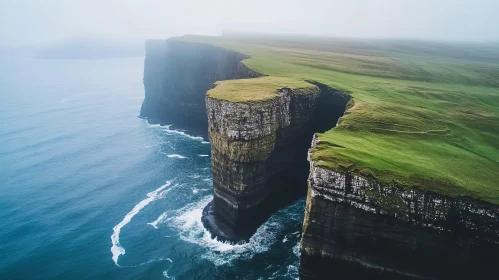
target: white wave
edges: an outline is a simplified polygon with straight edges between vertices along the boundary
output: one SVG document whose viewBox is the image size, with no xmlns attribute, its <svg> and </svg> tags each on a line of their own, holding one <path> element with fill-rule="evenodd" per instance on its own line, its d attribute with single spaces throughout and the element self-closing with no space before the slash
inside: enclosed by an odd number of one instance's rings
<svg viewBox="0 0 499 280">
<path fill-rule="evenodd" d="M 130 222 L 133 217 L 138 213 L 146 206 L 153 201 L 159 198 L 161 198 L 173 188 L 163 190 L 171 185 L 172 181 L 166 181 L 166 183 L 157 189 L 147 194 L 147 198 L 141 201 L 136 205 L 135 205 L 131 211 L 126 214 L 122 221 L 113 228 L 113 233 L 111 236 L 112 245 L 111 249 L 112 255 L 112 259 L 118 267 L 118 260 L 119 256 L 125 254 L 125 249 L 121 246 L 119 238 L 121 229 Z"/>
<path fill-rule="evenodd" d="M 208 188 L 204 188 L 198 189 L 199 188 L 195 188 L 192 190 L 193 194 L 197 194 L 201 191 L 209 191 L 212 189 Z"/>
<path fill-rule="evenodd" d="M 182 159 L 186 159 L 187 157 L 177 154 L 171 154 L 166 156 L 169 158 L 175 158 Z"/>
<path fill-rule="evenodd" d="M 163 212 L 155 221 L 148 223 L 146 224 L 148 224 L 155 228 L 156 229 L 158 229 L 158 224 L 164 221 L 164 220 L 167 216 L 167 212 Z"/>
<path fill-rule="evenodd" d="M 157 262 L 166 261 L 170 261 L 168 262 L 172 263 L 172 260 L 169 258 L 158 258 L 160 259 L 155 259 L 151 260 L 135 265 L 119 266 L 122 268 L 133 268 L 142 266 Z"/>
<path fill-rule="evenodd" d="M 173 265 L 173 261 L 169 258 L 166 259 L 169 261 L 170 261 L 170 266 L 167 270 L 163 271 L 163 275 L 166 279 L 170 279 L 170 276 L 168 274 L 169 271 Z M 175 279 L 175 277 L 171 278 L 174 279 Z"/>
<path fill-rule="evenodd" d="M 197 174 L 193 175 L 189 175 L 188 177 L 193 179 L 197 179 L 201 177 L 201 175 Z"/>
<path fill-rule="evenodd" d="M 204 154 L 200 154 L 197 156 L 202 157 L 209 157 L 209 155 Z"/>
<path fill-rule="evenodd" d="M 171 129 L 169 128 L 173 125 L 165 125 L 161 126 L 160 124 L 149 124 L 148 122 L 149 127 L 158 127 L 168 134 L 177 134 L 194 140 L 198 140 L 202 142 L 201 143 L 205 144 L 209 144 L 209 142 L 205 141 L 204 142 L 204 138 L 199 136 L 193 136 L 188 134 L 181 130 Z"/>
<path fill-rule="evenodd" d="M 299 258 L 300 256 L 300 238 L 297 243 L 292 249 L 293 252 L 295 256 Z"/>
<path fill-rule="evenodd" d="M 204 141 L 203 137 L 197 136 L 193 136 L 188 134 L 183 131 L 180 130 L 170 129 L 170 125 L 168 126 L 164 126 L 160 128 L 164 129 L 162 130 L 169 134 L 176 134 L 195 140 L 199 140 L 203 142 L 204 142 L 203 139 Z"/>
<path fill-rule="evenodd" d="M 220 241 L 216 239 L 212 239 L 210 233 L 206 230 L 202 224 L 201 219 L 203 208 L 212 200 L 212 196 L 207 196 L 197 203 L 193 203 L 179 210 L 175 216 L 168 219 L 169 224 L 179 231 L 181 239 L 187 242 L 199 245 L 208 249 L 201 257 L 209 260 L 218 266 L 232 262 L 235 259 L 241 258 L 248 259 L 252 258 L 255 254 L 267 251 L 276 240 L 276 233 L 279 231 L 280 223 L 266 223 L 259 228 L 255 234 L 251 237 L 249 242 L 241 244 L 231 244 Z"/>
<path fill-rule="evenodd" d="M 287 269 L 287 273 L 286 278 L 290 279 L 294 279 L 293 278 L 298 280 L 299 279 L 298 274 L 299 276 L 298 267 L 294 265 L 288 265 Z"/>
<path fill-rule="evenodd" d="M 294 235 L 298 237 L 300 234 L 300 232 L 298 231 L 295 232 L 286 234 L 282 241 L 284 243 L 288 242 L 289 241 L 288 237 L 291 235 Z"/>
</svg>

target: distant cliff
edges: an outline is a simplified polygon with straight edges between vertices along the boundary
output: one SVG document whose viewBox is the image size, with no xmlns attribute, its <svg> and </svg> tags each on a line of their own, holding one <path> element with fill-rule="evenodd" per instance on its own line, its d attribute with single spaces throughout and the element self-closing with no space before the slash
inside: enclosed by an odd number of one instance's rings
<svg viewBox="0 0 499 280">
<path fill-rule="evenodd" d="M 146 55 L 144 69 L 144 78 L 145 98 L 143 102 L 140 115 L 152 122 L 164 124 L 172 124 L 176 127 L 188 130 L 190 133 L 207 137 L 207 129 L 208 125 L 206 113 L 205 94 L 212 86 L 215 81 L 232 79 L 256 77 L 261 75 L 245 67 L 240 61 L 248 57 L 240 53 L 205 44 L 186 42 L 173 39 L 166 40 L 146 40 Z"/>
</svg>

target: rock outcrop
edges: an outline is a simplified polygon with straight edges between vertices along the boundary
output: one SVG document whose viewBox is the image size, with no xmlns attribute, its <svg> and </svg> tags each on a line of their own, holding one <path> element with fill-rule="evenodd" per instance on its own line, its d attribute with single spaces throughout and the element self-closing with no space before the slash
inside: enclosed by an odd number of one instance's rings
<svg viewBox="0 0 499 280">
<path fill-rule="evenodd" d="M 331 120 L 330 116 L 332 112 L 328 110 L 321 113 L 317 111 L 329 102 L 342 104 L 343 111 L 348 99 L 346 95 L 333 95 L 338 92 L 328 91 L 325 85 L 317 84 L 305 93 L 298 89 L 282 88 L 278 90 L 279 96 L 268 101 L 239 103 L 207 97 L 206 102 L 207 106 L 210 140 L 212 144 L 212 160 L 214 191 L 214 200 L 204 209 L 203 222 L 207 228 L 220 239 L 235 242 L 248 239 L 267 218 L 277 210 L 305 194 L 308 171 L 307 152 L 313 133 L 322 127 L 327 127 L 322 118 L 333 128 L 338 119 Z"/>
<path fill-rule="evenodd" d="M 414 278 L 445 279 L 490 279 L 495 278 L 497 261 L 499 257 L 499 210 L 496 206 L 468 198 L 450 197 L 428 191 L 407 188 L 392 184 L 388 185 L 379 183 L 374 179 L 357 176 L 346 171 L 337 172 L 316 165 L 311 161 L 308 193 L 301 245 L 301 256 L 300 275 L 302 279 L 328 279 L 332 271 L 341 279 L 345 277 L 357 279 L 410 279 Z M 319 140 L 315 137 L 313 145 Z"/>
<path fill-rule="evenodd" d="M 205 94 L 215 81 L 233 79 L 257 77 L 261 75 L 247 68 L 241 61 L 249 57 L 240 53 L 206 44 L 186 42 L 174 38 L 166 40 L 147 40 L 146 45 L 146 55 L 144 67 L 144 78 L 145 98 L 143 102 L 140 115 L 152 122 L 163 124 L 172 124 L 176 127 L 187 130 L 192 134 L 200 135 L 206 137 L 208 124 L 206 114 Z"/>
</svg>

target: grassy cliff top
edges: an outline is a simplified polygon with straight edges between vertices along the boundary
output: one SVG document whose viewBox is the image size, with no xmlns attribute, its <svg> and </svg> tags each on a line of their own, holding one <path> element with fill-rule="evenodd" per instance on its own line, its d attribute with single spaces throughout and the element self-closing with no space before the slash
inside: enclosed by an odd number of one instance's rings
<svg viewBox="0 0 499 280">
<path fill-rule="evenodd" d="M 384 182 L 395 182 L 403 186 L 427 189 L 453 196 L 469 196 L 499 205 L 499 44 L 487 44 L 441 43 L 414 41 L 353 40 L 276 37 L 242 37 L 238 38 L 186 36 L 180 40 L 212 44 L 247 54 L 252 57 L 242 62 L 252 70 L 272 76 L 287 77 L 300 80 L 314 80 L 346 92 L 352 96 L 354 103 L 337 127 L 318 136 L 320 143 L 311 151 L 316 164 L 335 170 L 348 169 L 356 173 L 374 177 Z"/>
<path fill-rule="evenodd" d="M 285 77 L 264 76 L 259 78 L 247 79 L 229 80 L 216 82 L 214 88 L 208 91 L 208 96 L 212 98 L 224 100 L 237 103 L 242 102 L 260 102 L 270 100 L 279 96 L 277 90 L 286 87 L 304 93 L 318 91 L 316 86 L 306 82 Z"/>
</svg>

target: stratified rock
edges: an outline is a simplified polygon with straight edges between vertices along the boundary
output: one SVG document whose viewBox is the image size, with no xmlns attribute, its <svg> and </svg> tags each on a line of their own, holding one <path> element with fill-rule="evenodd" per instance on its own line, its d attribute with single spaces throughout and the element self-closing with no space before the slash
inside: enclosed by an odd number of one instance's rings
<svg viewBox="0 0 499 280">
<path fill-rule="evenodd" d="M 276 97 L 272 99 L 258 102 L 231 102 L 210 97 L 206 98 L 210 140 L 212 144 L 212 160 L 214 191 L 214 200 L 204 211 L 203 222 L 212 233 L 220 239 L 236 242 L 248 239 L 264 221 L 277 210 L 305 194 L 308 171 L 307 152 L 312 135 L 320 126 L 325 127 L 324 120 L 329 124 L 328 128 L 334 127 L 338 119 L 331 120 L 329 116 L 334 115 L 331 111 L 317 112 L 318 108 L 331 103 L 342 104 L 343 111 L 349 96 L 326 90 L 321 91 L 321 87 L 328 88 L 320 84 L 315 85 L 309 84 L 310 88 L 305 91 L 301 89 L 280 88 Z"/>
<path fill-rule="evenodd" d="M 395 184 L 381 184 L 374 179 L 353 175 L 347 171 L 337 172 L 316 165 L 311 161 L 308 193 L 301 245 L 301 256 L 300 273 L 301 279 L 330 279 L 332 272 L 339 279 L 404 279 L 419 278 L 442 279 L 495 279 L 499 257 L 499 210 L 496 206 L 469 198 L 444 196 L 433 192 L 399 186 Z"/>
</svg>

